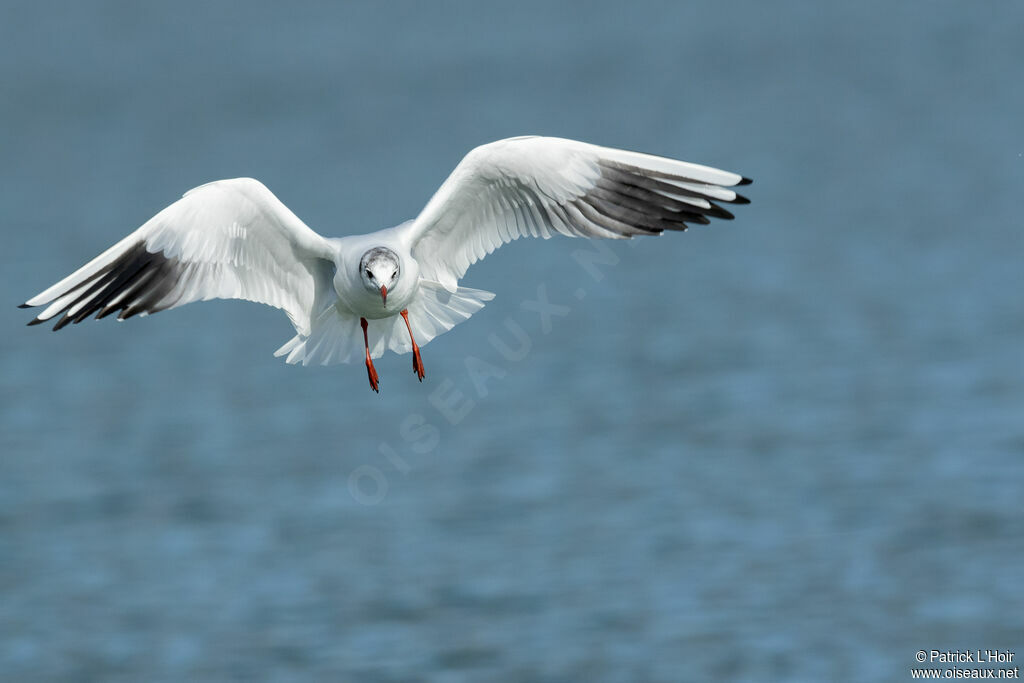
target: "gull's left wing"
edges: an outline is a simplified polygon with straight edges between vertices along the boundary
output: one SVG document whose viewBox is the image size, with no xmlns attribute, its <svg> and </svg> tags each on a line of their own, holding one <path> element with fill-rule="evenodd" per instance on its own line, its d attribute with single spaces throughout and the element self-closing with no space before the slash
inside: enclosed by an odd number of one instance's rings
<svg viewBox="0 0 1024 683">
<path fill-rule="evenodd" d="M 406 230 L 405 236 L 420 267 L 421 277 L 439 282 L 452 293 L 469 266 L 505 243 L 526 236 L 550 238 L 555 232 L 574 237 L 617 238 L 658 234 L 665 230 L 684 230 L 691 223 L 709 224 L 709 218 L 734 218 L 720 203 L 743 204 L 750 202 L 729 187 L 747 184 L 751 181 L 737 174 L 697 164 L 558 138 L 527 136 L 501 140 L 475 148 L 464 158 Z"/>
</svg>

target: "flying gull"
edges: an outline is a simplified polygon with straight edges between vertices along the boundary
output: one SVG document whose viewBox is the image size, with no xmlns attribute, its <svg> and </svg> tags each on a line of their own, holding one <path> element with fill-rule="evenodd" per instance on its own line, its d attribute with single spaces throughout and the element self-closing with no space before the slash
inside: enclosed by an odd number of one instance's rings
<svg viewBox="0 0 1024 683">
<path fill-rule="evenodd" d="M 191 190 L 128 236 L 67 277 L 27 301 L 22 307 L 46 306 L 29 326 L 57 318 L 54 331 L 93 315 L 99 319 L 116 312 L 118 321 L 212 298 L 245 299 L 285 310 L 297 334 L 274 353 L 290 363 L 319 364 L 348 363 L 364 358 L 372 390 L 379 391 L 379 379 L 372 360 L 389 349 L 399 354 L 412 351 L 414 371 L 421 382 L 426 375 L 419 348 L 481 309 L 494 294 L 458 285 L 469 266 L 505 243 L 523 237 L 565 236 L 620 239 L 686 229 L 689 223 L 708 224 L 710 218 L 734 218 L 721 204 L 746 204 L 750 201 L 728 188 L 752 182 L 735 173 L 672 159 L 551 137 L 525 136 L 496 141 L 476 148 L 466 155 L 414 220 L 373 233 L 326 239 L 309 228 L 259 181 L 247 178 L 214 181 Z"/>
</svg>

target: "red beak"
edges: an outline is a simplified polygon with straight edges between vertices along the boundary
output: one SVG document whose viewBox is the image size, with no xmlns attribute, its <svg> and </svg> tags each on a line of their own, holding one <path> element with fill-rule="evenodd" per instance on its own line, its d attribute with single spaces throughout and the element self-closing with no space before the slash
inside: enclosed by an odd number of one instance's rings
<svg viewBox="0 0 1024 683">
<path fill-rule="evenodd" d="M 386 286 L 381 286 L 380 290 L 382 298 L 383 305 L 386 306 L 387 292 L 387 290 Z"/>
</svg>

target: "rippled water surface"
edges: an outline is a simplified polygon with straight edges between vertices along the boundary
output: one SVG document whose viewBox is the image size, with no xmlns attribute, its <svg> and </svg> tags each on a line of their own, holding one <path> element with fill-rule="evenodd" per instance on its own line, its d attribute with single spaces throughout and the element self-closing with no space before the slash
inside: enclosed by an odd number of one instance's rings
<svg viewBox="0 0 1024 683">
<path fill-rule="evenodd" d="M 0 671 L 11 680 L 843 680 L 905 680 L 917 649 L 1024 648 L 1024 351 L 1021 196 L 1024 167 L 1021 8 L 967 3 L 519 3 L 508 5 L 281 3 L 66 4 L 60 11 L 16 0 L 0 25 L 0 203 L 4 236 L 0 352 Z M 736 221 L 611 247 L 596 280 L 572 252 L 594 246 L 566 239 L 509 245 L 470 270 L 464 283 L 499 293 L 481 313 L 424 349 L 427 381 L 417 384 L 405 355 L 381 360 L 381 396 L 369 392 L 363 367 L 294 369 L 270 355 L 292 332 L 279 311 L 240 302 L 214 302 L 120 324 L 92 322 L 53 334 L 13 307 L 111 244 L 192 186 L 221 177 L 257 176 L 317 231 L 335 236 L 386 227 L 413 216 L 465 152 L 478 143 L 526 132 L 559 135 L 709 163 L 756 178 Z M 489 340 L 517 343 L 508 321 L 525 331 L 527 345 L 510 361 Z M 545 322 L 530 306 L 542 296 L 563 308 Z"/>
</svg>

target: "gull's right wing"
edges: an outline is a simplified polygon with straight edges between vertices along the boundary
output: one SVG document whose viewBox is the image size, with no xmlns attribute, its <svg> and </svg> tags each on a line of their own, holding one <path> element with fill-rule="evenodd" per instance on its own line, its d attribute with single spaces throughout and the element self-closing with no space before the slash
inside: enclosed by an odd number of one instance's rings
<svg viewBox="0 0 1024 683">
<path fill-rule="evenodd" d="M 244 299 L 284 309 L 297 331 L 309 335 L 311 320 L 323 303 L 334 297 L 332 281 L 335 265 L 335 247 L 304 224 L 259 181 L 244 178 L 212 182 L 189 191 L 128 236 L 67 277 L 27 301 L 22 307 L 47 306 L 29 325 L 42 323 L 62 314 L 53 329 L 96 315 L 98 319 L 118 311 L 118 319 L 157 312 L 196 301 L 218 298 Z"/>
</svg>

